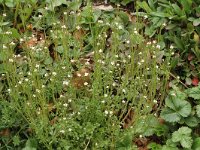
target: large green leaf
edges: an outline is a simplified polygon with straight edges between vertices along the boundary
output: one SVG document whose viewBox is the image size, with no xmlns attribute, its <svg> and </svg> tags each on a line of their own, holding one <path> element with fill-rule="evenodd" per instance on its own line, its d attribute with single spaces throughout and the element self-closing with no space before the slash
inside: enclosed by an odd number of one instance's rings
<svg viewBox="0 0 200 150">
<path fill-rule="evenodd" d="M 196 108 L 196 113 L 199 118 L 200 118 L 200 105 L 197 105 Z"/>
<path fill-rule="evenodd" d="M 194 98 L 196 100 L 200 100 L 200 86 L 196 87 L 190 88 L 184 91 L 189 95 L 187 96 Z"/>
<path fill-rule="evenodd" d="M 169 108 L 164 108 L 161 113 L 161 118 L 162 118 L 167 121 L 170 122 L 176 122 L 180 121 L 181 117 L 180 115 L 173 110 Z"/>
<path fill-rule="evenodd" d="M 181 146 L 184 148 L 191 148 L 193 140 L 192 139 L 191 134 L 192 130 L 190 128 L 186 127 L 182 127 L 177 130 L 179 131 L 175 131 L 172 135 L 172 141 L 175 142 L 180 142 Z"/>
</svg>

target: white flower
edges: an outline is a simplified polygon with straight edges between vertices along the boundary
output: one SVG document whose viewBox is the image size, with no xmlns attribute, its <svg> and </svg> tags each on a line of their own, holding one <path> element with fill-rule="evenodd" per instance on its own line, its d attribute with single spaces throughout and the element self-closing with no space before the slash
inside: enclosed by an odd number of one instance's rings
<svg viewBox="0 0 200 150">
<path fill-rule="evenodd" d="M 14 60 L 13 59 L 9 59 L 9 62 L 14 62 Z"/>
<path fill-rule="evenodd" d="M 105 102 L 105 100 L 103 100 L 100 102 L 104 104 Z"/>
<path fill-rule="evenodd" d="M 114 65 L 116 63 L 112 61 L 111 64 L 112 65 Z"/>
<path fill-rule="evenodd" d="M 173 49 L 175 47 L 172 45 L 170 45 L 170 49 Z"/>
<path fill-rule="evenodd" d="M 64 15 L 67 15 L 67 12 L 64 12 Z"/>
<path fill-rule="evenodd" d="M 146 15 L 144 15 L 144 19 L 147 19 L 149 17 Z"/>
<path fill-rule="evenodd" d="M 99 53 L 102 53 L 104 51 L 101 49 L 100 48 Z"/>
<path fill-rule="evenodd" d="M 118 29 L 122 29 L 122 26 L 120 25 L 119 24 Z"/>
<path fill-rule="evenodd" d="M 77 31 L 78 30 L 82 28 L 80 26 L 76 26 Z"/>
<path fill-rule="evenodd" d="M 103 21 L 102 20 L 98 20 L 98 23 L 103 23 Z"/>
<path fill-rule="evenodd" d="M 6 17 L 8 15 L 5 13 L 3 13 L 3 17 Z"/>
<path fill-rule="evenodd" d="M 88 82 L 84 82 L 85 87 L 87 84 L 88 86 Z"/>
<path fill-rule="evenodd" d="M 40 90 L 38 89 L 35 90 L 37 91 L 35 92 L 40 93 Z"/>
<path fill-rule="evenodd" d="M 55 76 L 58 74 L 56 72 L 52 72 L 52 75 Z"/>
<path fill-rule="evenodd" d="M 142 58 L 141 63 L 144 63 L 144 59 L 143 60 Z"/>
<path fill-rule="evenodd" d="M 63 85 L 69 86 L 67 85 L 69 85 L 69 81 L 65 80 L 64 82 L 63 80 Z"/>
<path fill-rule="evenodd" d="M 106 109 L 104 113 L 106 114 L 104 115 L 106 115 L 110 114 L 109 113 Z"/>
<path fill-rule="evenodd" d="M 68 99 L 69 104 L 71 102 L 73 101 L 70 99 Z"/>
<path fill-rule="evenodd" d="M 156 48 L 160 49 L 162 47 L 159 45 L 157 45 Z"/>
<path fill-rule="evenodd" d="M 76 74 L 78 75 L 76 76 L 81 77 L 81 74 L 79 73 Z"/>
<path fill-rule="evenodd" d="M 69 105 L 66 103 L 64 103 L 63 106 L 66 107 Z"/>
<path fill-rule="evenodd" d="M 66 25 L 64 25 L 60 27 L 63 29 L 66 29 Z"/>
<path fill-rule="evenodd" d="M 60 130 L 60 133 L 65 133 L 65 131 L 64 130 Z"/>
<path fill-rule="evenodd" d="M 72 130 L 73 129 L 69 128 L 68 131 L 71 132 Z"/>
<path fill-rule="evenodd" d="M 126 101 L 124 100 L 122 100 L 122 103 L 126 103 Z"/>
<path fill-rule="evenodd" d="M 121 90 L 123 91 L 121 92 L 126 93 L 126 90 L 124 89 Z"/>
<path fill-rule="evenodd" d="M 67 68 L 65 67 L 64 65 L 62 68 L 63 70 Z"/>
<path fill-rule="evenodd" d="M 108 97 L 108 94 L 104 94 L 104 97 Z"/>
<path fill-rule="evenodd" d="M 129 44 L 130 42 L 131 41 L 127 40 L 126 43 Z"/>
<path fill-rule="evenodd" d="M 38 64 L 37 63 L 35 67 L 38 68 L 39 68 L 40 65 Z"/>
<path fill-rule="evenodd" d="M 11 89 L 7 89 L 7 90 L 10 94 L 11 90 Z"/>
</svg>

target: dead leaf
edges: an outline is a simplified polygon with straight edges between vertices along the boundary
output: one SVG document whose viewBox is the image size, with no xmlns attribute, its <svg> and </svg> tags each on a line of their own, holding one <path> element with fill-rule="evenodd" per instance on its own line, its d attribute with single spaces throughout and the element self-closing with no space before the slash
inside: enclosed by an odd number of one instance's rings
<svg viewBox="0 0 200 150">
<path fill-rule="evenodd" d="M 10 136 L 11 133 L 9 128 L 7 128 L 0 131 L 0 136 L 7 136 L 5 137 Z"/>
<path fill-rule="evenodd" d="M 79 89 L 85 86 L 90 83 L 90 76 L 91 70 L 87 68 L 81 68 L 80 70 L 75 72 L 72 79 L 72 85 L 77 88 Z"/>
<path fill-rule="evenodd" d="M 57 122 L 58 118 L 57 116 L 53 118 L 50 122 L 51 125 L 53 125 Z"/>
<path fill-rule="evenodd" d="M 114 9 L 111 5 L 105 6 L 107 5 L 100 5 L 96 6 L 93 6 L 93 9 L 96 10 L 110 11 L 113 11 Z"/>
</svg>

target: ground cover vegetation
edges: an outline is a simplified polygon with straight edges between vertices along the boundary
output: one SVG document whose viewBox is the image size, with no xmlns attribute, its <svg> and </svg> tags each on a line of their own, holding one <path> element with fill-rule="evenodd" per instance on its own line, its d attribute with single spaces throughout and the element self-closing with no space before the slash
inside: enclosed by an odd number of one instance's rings
<svg viewBox="0 0 200 150">
<path fill-rule="evenodd" d="M 38 150 L 49 149 L 83 150 L 91 149 L 104 150 L 108 149 L 119 150 L 177 150 L 181 149 L 190 150 L 200 150 L 200 145 L 200 106 L 199 63 L 200 55 L 199 51 L 200 43 L 199 37 L 200 31 L 200 2 L 193 0 L 145 0 L 141 1 L 123 0 L 97 1 L 70 0 L 0 0 L 0 119 L 0 149 Z"/>
</svg>

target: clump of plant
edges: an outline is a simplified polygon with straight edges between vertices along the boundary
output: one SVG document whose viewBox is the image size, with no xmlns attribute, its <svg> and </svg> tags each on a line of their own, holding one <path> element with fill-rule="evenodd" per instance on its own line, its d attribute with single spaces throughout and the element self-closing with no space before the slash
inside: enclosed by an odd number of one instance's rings
<svg viewBox="0 0 200 150">
<path fill-rule="evenodd" d="M 21 23 L 24 31 L 19 27 L 2 25 L 1 32 L 2 41 L 1 43 L 2 49 L 0 52 L 0 87 L 1 92 L 0 97 L 0 116 L 2 120 L 0 124 L 0 133 L 2 137 L 0 140 L 2 148 L 37 149 L 101 149 L 132 148 L 132 140 L 140 136 L 150 136 L 154 134 L 163 135 L 164 131 L 155 117 L 158 113 L 160 107 L 165 94 L 165 89 L 169 67 L 168 62 L 169 58 L 163 54 L 163 51 L 157 41 L 150 41 L 142 36 L 142 28 L 141 24 L 132 22 L 127 13 L 118 10 L 106 11 L 99 9 L 95 9 L 90 5 L 83 7 L 78 11 L 81 3 L 79 1 L 71 2 L 56 2 L 49 3 L 43 8 L 43 3 L 39 5 L 39 9 L 35 8 L 35 13 L 30 13 L 34 16 Z M 140 125 L 152 124 L 152 128 L 148 129 L 146 125 L 142 129 Z M 6 12 L 2 20 L 3 24 L 6 20 Z M 160 133 L 155 129 L 160 128 Z M 13 4 L 13 8 L 19 6 Z M 6 6 L 6 10 L 10 10 Z M 17 16 L 19 12 L 15 12 Z"/>
<path fill-rule="evenodd" d="M 199 81 L 199 69 L 198 65 L 199 61 L 199 52 L 200 42 L 199 38 L 200 30 L 200 18 L 199 20 L 200 12 L 199 1 L 185 0 L 172 1 L 162 0 L 149 0 L 147 1 L 137 2 L 137 5 L 139 12 L 136 12 L 142 16 L 143 16 L 146 23 L 145 30 L 145 34 L 151 37 L 157 37 L 164 47 L 174 47 L 173 54 L 174 56 L 171 62 L 172 72 L 180 77 L 181 81 L 182 81 L 187 85 L 197 85 Z"/>
</svg>

